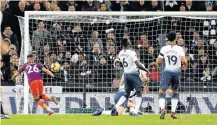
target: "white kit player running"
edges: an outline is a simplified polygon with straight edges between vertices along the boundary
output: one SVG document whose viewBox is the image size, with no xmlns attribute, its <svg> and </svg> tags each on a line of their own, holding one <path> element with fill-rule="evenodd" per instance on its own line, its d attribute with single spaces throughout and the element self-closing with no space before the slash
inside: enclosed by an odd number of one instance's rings
<svg viewBox="0 0 217 125">
<path fill-rule="evenodd" d="M 124 81 L 125 95 L 121 97 L 115 106 L 112 110 L 112 113 L 117 114 L 116 111 L 117 113 L 116 109 L 121 105 L 129 98 L 130 94 L 131 91 L 136 90 L 135 103 L 135 109 L 134 113 L 130 113 L 133 114 L 131 115 L 138 116 L 138 112 L 142 101 L 142 97 L 143 85 L 139 75 L 139 69 L 143 70 L 147 72 L 149 71 L 144 67 L 144 65 L 139 62 L 136 52 L 131 49 L 130 44 L 130 40 L 128 39 L 123 39 L 122 43 L 123 47 L 123 50 L 120 51 L 119 56 L 120 61 L 121 61 L 124 68 Z"/>
<path fill-rule="evenodd" d="M 167 45 L 162 47 L 160 51 L 160 53 L 156 61 L 159 65 L 163 60 L 164 58 L 165 62 L 165 67 L 163 72 L 161 81 L 160 85 L 159 94 L 159 104 L 161 111 L 160 119 L 164 119 L 165 117 L 165 92 L 168 88 L 169 84 L 170 86 L 171 84 L 173 93 L 171 98 L 172 108 L 172 112 L 171 116 L 173 119 L 177 119 L 176 112 L 175 113 L 178 102 L 179 96 L 179 89 L 180 83 L 181 69 L 186 70 L 187 68 L 187 62 L 183 48 L 177 45 L 176 44 L 175 37 L 176 39 L 176 33 L 173 31 L 172 31 L 168 34 L 168 38 Z M 183 62 L 183 66 L 182 64 Z"/>
</svg>

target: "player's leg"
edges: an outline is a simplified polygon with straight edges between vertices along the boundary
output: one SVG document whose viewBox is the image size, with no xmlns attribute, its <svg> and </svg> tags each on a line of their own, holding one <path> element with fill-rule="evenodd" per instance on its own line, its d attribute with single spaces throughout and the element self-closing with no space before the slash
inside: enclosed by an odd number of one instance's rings
<svg viewBox="0 0 217 125">
<path fill-rule="evenodd" d="M 161 112 L 160 119 L 164 119 L 166 111 L 165 113 L 165 101 L 166 93 L 165 93 L 168 88 L 168 86 L 171 80 L 171 73 L 167 71 L 163 71 L 162 80 L 161 78 L 159 93 L 159 104 Z"/>
<path fill-rule="evenodd" d="M 136 93 L 135 100 L 135 113 L 138 114 L 139 110 L 140 107 L 142 102 L 142 98 L 143 88 L 144 88 L 141 80 L 139 76 L 140 75 L 137 75 L 135 74 L 132 79 L 134 84 L 134 87 L 136 91 L 135 95 Z"/>
<path fill-rule="evenodd" d="M 2 101 L 0 101 L 0 103 L 1 109 L 0 107 L 1 113 L 1 119 L 10 119 L 10 117 L 5 113 L 3 108 Z"/>
<path fill-rule="evenodd" d="M 177 118 L 176 114 L 176 110 L 179 98 L 179 93 L 180 79 L 181 72 L 177 72 L 173 74 L 171 81 L 172 85 L 171 83 L 172 87 L 172 89 L 173 93 L 171 99 L 172 108 L 172 112 L 171 116 L 174 120 L 175 119 Z"/>
<path fill-rule="evenodd" d="M 38 81 L 36 80 L 34 81 L 31 83 L 30 82 L 30 87 L 32 94 L 33 97 L 37 104 L 49 112 L 49 115 L 53 114 L 53 111 L 45 104 L 43 100 L 40 99 L 39 94 L 39 88 Z"/>
<path fill-rule="evenodd" d="M 43 82 L 44 81 L 40 80 L 38 82 L 39 87 L 38 85 L 40 95 L 40 99 L 46 100 L 50 100 L 56 104 L 57 106 L 58 103 L 55 97 L 53 96 L 49 96 L 49 95 L 44 93 L 44 89 Z"/>
<path fill-rule="evenodd" d="M 121 105 L 129 98 L 131 90 L 133 90 L 133 88 L 129 81 L 129 78 L 127 78 L 131 75 L 125 74 L 124 75 L 124 81 L 125 95 L 120 98 L 115 106 L 115 107 L 117 110 L 120 105 Z"/>
</svg>

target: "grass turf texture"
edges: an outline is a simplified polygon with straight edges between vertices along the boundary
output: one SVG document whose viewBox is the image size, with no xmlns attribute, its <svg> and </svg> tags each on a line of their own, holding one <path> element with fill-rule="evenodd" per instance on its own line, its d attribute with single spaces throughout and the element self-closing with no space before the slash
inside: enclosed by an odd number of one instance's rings
<svg viewBox="0 0 217 125">
<path fill-rule="evenodd" d="M 158 115 L 147 115 L 135 117 L 136 116 L 129 116 L 127 115 L 115 117 L 109 116 L 100 116 L 80 115 L 54 115 L 50 116 L 44 115 L 10 115 L 11 119 L 5 119 L 1 120 L 1 125 L 217 125 L 217 115 L 189 115 L 181 114 L 177 115 L 179 119 L 173 120 L 175 119 L 171 119 L 170 115 L 168 114 L 164 120 L 160 120 Z"/>
</svg>

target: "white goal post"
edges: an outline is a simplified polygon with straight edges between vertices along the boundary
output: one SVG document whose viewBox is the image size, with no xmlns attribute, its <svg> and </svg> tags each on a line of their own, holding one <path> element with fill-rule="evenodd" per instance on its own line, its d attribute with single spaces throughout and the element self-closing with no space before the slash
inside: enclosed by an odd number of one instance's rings
<svg viewBox="0 0 217 125">
<path fill-rule="evenodd" d="M 215 20 L 216 23 L 217 21 L 217 12 L 66 12 L 60 11 L 56 12 L 46 11 L 25 11 L 25 22 L 24 37 L 25 35 L 24 42 L 25 46 L 24 48 L 25 54 L 20 57 L 26 61 L 27 54 L 31 52 L 32 51 L 30 33 L 30 27 L 32 27 L 30 24 L 30 19 L 38 20 L 43 21 L 52 21 L 57 23 L 58 21 L 62 22 L 66 22 L 75 21 L 72 23 L 82 23 L 82 22 L 86 24 L 88 23 L 95 24 L 101 23 L 120 22 L 120 23 L 135 22 L 135 26 L 136 24 L 140 25 L 140 22 L 151 21 L 156 19 L 156 20 L 153 24 L 157 23 L 156 24 L 156 30 L 154 31 L 146 31 L 149 32 L 156 32 L 156 38 L 158 38 L 159 34 L 164 35 L 165 35 L 167 30 L 172 30 L 179 31 L 181 30 L 176 30 L 176 27 L 181 27 L 182 29 L 182 24 L 178 24 L 174 25 L 171 29 L 169 29 L 162 27 L 167 25 L 162 24 L 167 18 L 168 17 L 191 19 L 194 21 L 196 21 L 192 19 L 200 19 L 205 21 L 209 20 L 208 22 L 210 27 L 212 26 L 211 24 L 211 20 Z M 29 96 L 30 96 L 27 77 L 25 75 L 24 86 L 24 108 L 23 112 L 24 114 L 28 114 L 29 113 L 28 109 L 29 101 Z M 204 33 L 204 31 L 200 31 L 204 35 L 201 35 L 201 38 L 207 39 L 214 39 L 214 35 L 210 38 L 209 34 L 215 31 L 211 31 L 213 27 L 210 29 L 204 29 L 207 30 L 205 31 L 210 30 L 207 37 L 207 33 Z M 206 97 L 209 93 L 215 94 L 210 96 L 214 97 L 217 93 L 212 90 L 208 89 L 210 90 L 201 90 L 200 94 L 202 98 L 204 93 Z M 188 94 L 197 95 L 197 91 L 194 89 L 193 91 L 189 89 L 187 92 Z M 211 89 L 215 88 L 216 89 L 217 88 L 217 84 L 213 82 L 213 78 L 209 83 L 213 86 Z M 137 42 L 139 36 L 129 36 L 131 37 L 135 37 L 135 38 L 133 42 Z M 158 92 L 152 92 L 148 94 L 150 95 L 154 94 L 155 97 L 157 93 Z M 189 26 L 189 30 L 191 29 L 198 28 L 195 26 L 193 27 Z M 207 88 L 207 84 L 203 82 L 202 86 L 206 86 Z M 185 87 L 189 86 L 190 89 L 191 87 L 190 83 L 189 85 L 185 84 L 186 86 Z M 162 40 L 158 40 L 159 44 L 163 44 L 165 43 L 160 43 L 161 41 Z M 153 30 L 154 28 L 155 30 L 155 25 L 151 26 Z M 159 47 L 158 49 L 162 46 L 160 45 L 155 45 Z M 210 47 L 212 45 L 210 41 L 209 42 Z M 156 40 L 153 37 L 153 41 Z M 82 21 L 80 22 L 75 22 L 77 21 Z M 183 26 L 185 30 L 186 28 L 185 27 Z M 116 30 L 120 30 L 118 29 L 113 29 Z M 198 84 L 201 81 L 199 80 Z M 217 101 L 214 101 L 215 104 Z M 202 113 L 206 113 L 208 112 L 204 112 Z M 148 23 L 147 26 L 149 26 Z M 175 27 L 175 29 L 172 28 Z M 188 37 L 188 35 L 185 36 Z M 192 35 L 189 36 L 192 37 Z M 75 19 L 77 18 L 78 20 Z M 206 25 L 208 24 L 203 24 Z M 193 32 L 195 31 L 194 29 Z M 140 34 L 142 33 L 137 33 Z M 183 97 L 185 96 L 184 94 Z"/>
</svg>

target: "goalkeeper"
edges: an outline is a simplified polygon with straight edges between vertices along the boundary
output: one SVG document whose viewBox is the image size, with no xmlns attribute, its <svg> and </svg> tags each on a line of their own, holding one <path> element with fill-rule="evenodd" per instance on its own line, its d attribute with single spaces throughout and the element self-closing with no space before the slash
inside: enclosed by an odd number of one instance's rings
<svg viewBox="0 0 217 125">
<path fill-rule="evenodd" d="M 106 111 L 100 108 L 95 111 L 92 115 L 93 116 L 98 116 L 102 114 L 106 115 L 110 115 L 115 116 L 124 114 L 127 108 L 131 109 L 130 110 L 130 115 L 133 115 L 133 113 L 135 109 L 135 100 L 134 102 L 135 91 L 131 91 L 130 96 L 130 98 L 123 103 L 117 110 L 117 113 L 113 114 L 112 115 L 111 110 Z M 124 83 L 124 78 L 122 74 L 122 77 L 120 81 L 120 86 L 118 91 L 115 95 L 114 100 L 115 105 L 118 102 L 122 95 L 123 96 L 125 94 Z M 146 75 L 146 72 L 140 71 L 140 77 L 142 81 L 143 81 L 145 85 L 144 89 L 144 93 L 147 93 L 148 92 L 148 88 L 147 83 L 148 83 L 148 79 Z M 138 114 L 143 114 L 141 113 L 140 113 Z"/>
</svg>

